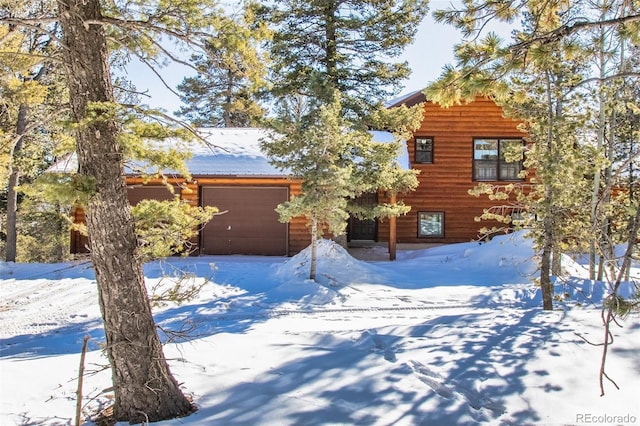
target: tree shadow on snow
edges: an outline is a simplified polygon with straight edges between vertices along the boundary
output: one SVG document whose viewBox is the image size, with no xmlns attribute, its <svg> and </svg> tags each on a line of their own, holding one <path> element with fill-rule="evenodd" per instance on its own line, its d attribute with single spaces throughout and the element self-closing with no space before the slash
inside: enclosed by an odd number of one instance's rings
<svg viewBox="0 0 640 426">
<path fill-rule="evenodd" d="M 255 324 L 271 317 L 270 310 L 264 310 L 263 304 L 266 296 L 259 294 L 232 297 L 216 298 L 206 302 L 169 308 L 154 314 L 154 318 L 159 328 L 159 335 L 163 341 L 175 341 L 184 342 L 209 336 L 222 332 L 235 333 L 242 333 Z M 43 332 L 17 335 L 0 339 L 0 358 L 7 357 L 35 358 L 53 355 L 80 353 L 84 336 L 90 336 L 88 350 L 97 350 L 105 339 L 102 319 L 94 319 L 83 322 L 68 324 Z M 226 307 L 235 303 L 239 304 L 239 308 Z"/>
<path fill-rule="evenodd" d="M 234 291 L 220 296 L 208 294 L 206 285 L 201 303 L 191 302 L 162 309 L 154 309 L 154 319 L 159 328 L 160 337 L 164 342 L 171 341 L 185 342 L 223 332 L 242 333 L 255 324 L 271 317 L 273 311 L 283 299 L 269 296 L 269 292 L 278 282 L 269 279 L 271 266 L 278 262 L 278 258 L 247 256 L 231 256 L 229 257 L 203 257 L 195 261 L 181 258 L 155 262 L 145 265 L 145 277 L 150 278 L 158 278 L 173 275 L 176 270 L 182 273 L 191 273 L 198 277 L 214 277 L 216 285 L 232 287 Z M 81 353 L 83 337 L 89 335 L 89 350 L 97 350 L 105 338 L 101 318 L 78 321 L 79 318 L 71 318 L 72 322 L 55 327 L 56 323 L 46 324 L 33 324 L 36 328 L 41 325 L 46 326 L 49 330 L 0 338 L 0 358 L 5 357 L 36 358 L 52 355 Z M 238 262 L 243 263 L 251 260 L 252 275 L 248 275 L 245 269 L 236 266 L 230 267 L 229 263 Z M 265 277 L 261 280 L 254 279 L 256 275 Z M 218 269 L 212 270 L 214 264 Z"/>
<path fill-rule="evenodd" d="M 514 310 L 516 311 L 444 316 L 401 330 L 390 327 L 366 331 L 354 338 L 353 333 L 322 335 L 312 346 L 301 348 L 294 344 L 282 344 L 308 355 L 276 365 L 269 371 L 227 389 L 217 389 L 215 393 L 196 396 L 200 409 L 189 421 L 230 425 L 323 424 L 384 425 L 388 424 L 471 425 L 488 423 L 506 425 L 534 424 L 542 420 L 539 414 L 524 399 L 520 405 L 527 407 L 518 412 L 506 412 L 507 398 L 524 398 L 523 393 L 533 380 L 548 393 L 561 391 L 550 372 L 542 369 L 531 371 L 529 361 L 536 351 L 545 351 L 553 355 L 554 348 L 560 344 L 557 335 L 563 328 L 562 322 L 540 323 L 538 317 L 545 314 L 538 310 Z"/>
<path fill-rule="evenodd" d="M 45 332 L 41 332 L 30 334 L 23 334 L 0 339 L 0 358 L 8 357 L 32 359 L 54 355 L 81 353 L 84 336 L 90 336 L 88 350 L 95 350 L 99 349 L 99 345 L 105 338 L 101 320 L 92 320 L 84 322 L 70 324 Z"/>
</svg>

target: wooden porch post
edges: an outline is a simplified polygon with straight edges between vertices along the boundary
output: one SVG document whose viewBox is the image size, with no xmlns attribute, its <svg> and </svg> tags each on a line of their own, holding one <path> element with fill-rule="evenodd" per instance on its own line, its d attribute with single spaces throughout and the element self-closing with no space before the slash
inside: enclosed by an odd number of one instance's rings
<svg viewBox="0 0 640 426">
<path fill-rule="evenodd" d="M 396 216 L 391 216 L 389 219 L 389 238 L 388 242 L 389 260 L 394 261 L 396 258 L 396 242 L 397 238 L 396 227 Z M 396 204 L 396 194 L 392 194 L 390 197 L 390 204 Z"/>
</svg>

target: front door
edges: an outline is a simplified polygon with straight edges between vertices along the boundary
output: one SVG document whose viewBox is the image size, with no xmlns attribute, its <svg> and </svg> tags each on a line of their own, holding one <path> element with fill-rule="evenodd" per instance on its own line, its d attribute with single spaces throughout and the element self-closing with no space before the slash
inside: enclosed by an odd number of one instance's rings
<svg viewBox="0 0 640 426">
<path fill-rule="evenodd" d="M 371 241 L 377 241 L 377 221 L 368 219 L 364 220 L 353 217 L 350 217 L 348 227 L 348 241 L 358 240 Z M 374 206 L 377 202 L 377 193 L 368 193 L 360 196 L 355 201 L 358 205 L 367 206 Z"/>
</svg>

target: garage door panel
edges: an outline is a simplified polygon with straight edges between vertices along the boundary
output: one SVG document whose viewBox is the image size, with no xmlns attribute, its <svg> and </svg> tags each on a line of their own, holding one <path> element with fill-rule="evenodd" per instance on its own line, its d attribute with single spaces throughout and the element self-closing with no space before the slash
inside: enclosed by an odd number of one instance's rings
<svg viewBox="0 0 640 426">
<path fill-rule="evenodd" d="M 287 234 L 288 226 L 278 221 L 278 214 L 274 211 L 278 204 L 288 200 L 288 187 L 202 187 L 202 204 L 217 207 L 223 214 L 215 216 L 204 228 L 202 234 L 202 254 L 245 254 L 268 255 L 286 255 L 288 238 Z"/>
</svg>

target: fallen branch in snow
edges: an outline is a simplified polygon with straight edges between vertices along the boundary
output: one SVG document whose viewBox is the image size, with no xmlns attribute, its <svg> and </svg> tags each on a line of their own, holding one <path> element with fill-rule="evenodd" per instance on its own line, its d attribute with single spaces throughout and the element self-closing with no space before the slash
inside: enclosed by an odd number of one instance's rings
<svg viewBox="0 0 640 426">
<path fill-rule="evenodd" d="M 156 323 L 156 328 L 163 333 L 166 337 L 164 344 L 177 342 L 184 341 L 195 338 L 202 337 L 203 335 L 194 334 L 194 331 L 198 329 L 198 324 L 193 321 L 188 319 L 182 322 L 179 330 L 171 330 L 164 328 Z"/>
<path fill-rule="evenodd" d="M 599 377 L 599 384 L 601 393 L 600 397 L 605 395 L 604 386 L 604 378 L 610 381 L 618 390 L 620 389 L 616 382 L 608 376 L 605 370 L 607 356 L 609 347 L 614 341 L 610 328 L 611 323 L 615 323 L 616 325 L 621 326 L 616 320 L 612 308 L 605 308 L 603 305 L 603 315 L 605 332 L 601 362 Z M 605 309 L 606 311 L 606 318 L 604 318 Z"/>
<path fill-rule="evenodd" d="M 605 370 L 607 355 L 609 346 L 613 343 L 613 336 L 611 332 L 611 323 L 623 327 L 617 320 L 617 316 L 623 318 L 630 312 L 632 308 L 630 303 L 619 296 L 619 290 L 624 278 L 631 266 L 631 261 L 634 250 L 634 246 L 633 242 L 638 241 L 640 229 L 640 208 L 636 208 L 636 213 L 631 223 L 629 231 L 627 248 L 622 258 L 622 262 L 616 276 L 611 292 L 604 301 L 602 309 L 602 317 L 605 331 L 599 377 L 599 381 L 601 396 L 605 395 L 604 386 L 604 378 L 608 380 L 618 389 L 618 385 L 608 376 Z"/>
</svg>

